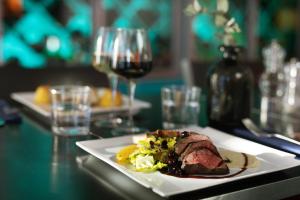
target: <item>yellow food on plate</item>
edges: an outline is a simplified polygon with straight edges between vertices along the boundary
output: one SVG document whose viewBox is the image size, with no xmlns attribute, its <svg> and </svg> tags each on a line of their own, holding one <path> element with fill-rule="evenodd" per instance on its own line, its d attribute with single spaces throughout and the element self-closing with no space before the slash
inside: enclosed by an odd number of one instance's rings
<svg viewBox="0 0 300 200">
<path fill-rule="evenodd" d="M 114 106 L 118 107 L 122 105 L 123 101 L 122 103 L 122 94 L 120 92 L 116 92 L 115 98 L 113 103 L 112 100 L 112 90 L 108 89 L 104 89 L 102 96 L 100 98 L 99 102 L 99 106 L 104 107 L 110 107 Z"/>
<path fill-rule="evenodd" d="M 114 107 L 112 106 L 118 107 L 122 105 L 122 95 L 120 92 L 116 92 L 114 103 L 112 101 L 112 91 L 109 89 L 104 89 L 100 96 L 99 92 L 98 94 L 98 89 L 94 87 L 90 87 L 91 89 L 90 101 L 92 106 L 109 107 Z M 36 88 L 34 96 L 34 101 L 36 104 L 43 105 L 51 104 L 51 97 L 50 86 L 48 85 L 41 85 Z"/>
<path fill-rule="evenodd" d="M 45 104 L 50 104 L 51 102 L 51 97 L 50 90 L 48 85 L 40 85 L 42 86 L 38 86 L 35 92 L 34 98 L 34 102 L 38 104 L 44 105 Z"/>
<path fill-rule="evenodd" d="M 120 164 L 128 164 L 130 163 L 129 156 L 132 153 L 137 149 L 137 145 L 135 144 L 131 145 L 125 147 L 119 151 L 116 155 L 116 161 Z"/>
</svg>

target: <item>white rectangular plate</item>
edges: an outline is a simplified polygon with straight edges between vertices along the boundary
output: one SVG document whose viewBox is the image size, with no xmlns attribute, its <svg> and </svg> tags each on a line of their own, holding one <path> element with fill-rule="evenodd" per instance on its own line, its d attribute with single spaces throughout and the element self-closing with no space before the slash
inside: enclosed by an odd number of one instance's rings
<svg viewBox="0 0 300 200">
<path fill-rule="evenodd" d="M 209 136 L 217 147 L 254 155 L 260 160 L 260 165 L 256 168 L 250 168 L 240 174 L 230 178 L 210 179 L 179 178 L 162 174 L 159 172 L 148 173 L 136 172 L 116 163 L 115 158 L 115 154 L 123 147 L 127 145 L 132 144 L 133 136 L 126 136 L 106 139 L 83 141 L 75 143 L 78 146 L 94 156 L 102 160 L 142 185 L 153 190 L 156 193 L 162 196 L 168 196 L 190 191 L 206 188 L 212 186 L 250 177 L 277 171 L 300 165 L 300 161 L 295 159 L 294 155 L 287 153 L 262 145 L 243 139 L 221 132 L 211 128 L 206 128 L 202 129 L 198 127 L 191 129 L 195 131 Z M 232 174 L 233 173 L 240 169 L 230 169 Z"/>
<path fill-rule="evenodd" d="M 37 112 L 46 117 L 50 117 L 51 113 L 50 112 L 50 105 L 39 105 L 34 102 L 34 92 L 16 92 L 18 93 L 13 93 L 11 94 L 11 98 Z M 111 112 L 123 112 L 128 110 L 129 109 L 128 104 L 129 99 L 127 96 L 123 95 L 123 105 L 119 107 L 103 108 L 105 107 L 92 107 L 92 114 L 103 114 Z M 137 113 L 139 110 L 149 108 L 151 107 L 151 103 L 139 100 L 135 100 L 133 104 L 133 113 Z M 101 93 L 102 89 L 99 89 L 99 93 Z"/>
</svg>

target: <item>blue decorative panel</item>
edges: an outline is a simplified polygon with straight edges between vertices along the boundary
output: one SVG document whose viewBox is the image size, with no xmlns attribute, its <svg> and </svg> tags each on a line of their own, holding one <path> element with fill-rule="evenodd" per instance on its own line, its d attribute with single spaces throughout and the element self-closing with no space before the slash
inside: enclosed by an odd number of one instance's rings
<svg viewBox="0 0 300 200">
<path fill-rule="evenodd" d="M 167 51 L 169 52 L 170 43 L 171 19 L 172 21 L 171 11 L 172 1 L 168 0 L 103 0 L 102 4 L 105 10 L 109 12 L 114 12 L 116 15 L 111 24 L 112 26 L 119 27 L 142 28 L 146 28 L 149 34 L 154 55 L 158 56 L 162 56 Z"/>
<path fill-rule="evenodd" d="M 90 46 L 89 46 L 92 33 L 92 14 L 91 3 L 95 1 L 101 2 L 107 14 L 113 13 L 113 17 L 110 25 L 117 27 L 124 27 L 145 28 L 148 30 L 154 56 L 167 60 L 169 59 L 170 45 L 171 15 L 171 5 L 172 1 L 166 0 L 13 0 L 20 3 L 18 8 L 11 8 L 10 0 L 3 0 L 5 13 L 4 20 L 4 28 L 3 45 L 4 53 L 3 58 L 6 63 L 16 60 L 22 67 L 29 68 L 40 68 L 54 64 L 65 63 L 83 63 L 90 64 Z"/>
<path fill-rule="evenodd" d="M 29 68 L 38 68 L 46 66 L 53 60 L 57 63 L 65 62 L 88 63 L 89 59 L 88 50 L 85 46 L 92 32 L 92 22 L 90 5 L 84 0 L 22 0 L 20 6 L 19 11 L 15 13 L 11 11 L 9 0 L 5 0 L 4 4 L 4 17 L 3 56 L 4 62 L 9 62 L 16 59 L 22 67 Z M 69 13 L 66 16 L 65 12 Z"/>
</svg>

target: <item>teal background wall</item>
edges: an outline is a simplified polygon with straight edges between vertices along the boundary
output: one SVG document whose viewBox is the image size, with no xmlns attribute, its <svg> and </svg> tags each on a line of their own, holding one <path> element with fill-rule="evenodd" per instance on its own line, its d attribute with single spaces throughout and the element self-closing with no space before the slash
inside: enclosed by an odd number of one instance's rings
<svg viewBox="0 0 300 200">
<path fill-rule="evenodd" d="M 104 12 L 106 16 L 105 25 L 119 27 L 144 28 L 148 30 L 154 56 L 164 66 L 171 65 L 172 47 L 171 41 L 173 28 L 171 23 L 183 12 L 184 8 L 174 13 L 173 6 L 175 1 L 165 0 L 20 0 L 21 4 L 10 10 L 8 4 L 9 0 L 2 0 L 4 15 L 3 20 L 4 32 L 2 40 L 3 55 L 2 56 L 4 63 L 17 62 L 23 68 L 39 68 L 55 66 L 72 66 L 80 64 L 86 66 L 91 63 L 91 46 L 93 31 L 93 3 L 100 3 L 103 10 L 95 10 L 99 12 Z M 297 0 L 260 0 L 257 21 L 254 25 L 255 33 L 259 46 L 256 50 L 259 56 L 262 48 L 273 39 L 278 39 L 287 51 L 287 57 L 297 56 L 297 38 L 299 34 L 298 27 L 299 16 Z M 218 31 L 214 25 L 214 20 L 208 15 L 202 14 L 191 19 L 191 30 L 195 37 L 193 45 L 194 53 L 200 61 L 211 61 L 218 57 L 218 52 L 217 48 L 220 43 L 216 36 Z M 237 35 L 237 40 L 240 45 L 247 47 L 247 6 L 247 0 L 230 0 L 230 13 L 241 26 L 242 34 Z M 187 43 L 190 38 L 186 38 Z"/>
</svg>

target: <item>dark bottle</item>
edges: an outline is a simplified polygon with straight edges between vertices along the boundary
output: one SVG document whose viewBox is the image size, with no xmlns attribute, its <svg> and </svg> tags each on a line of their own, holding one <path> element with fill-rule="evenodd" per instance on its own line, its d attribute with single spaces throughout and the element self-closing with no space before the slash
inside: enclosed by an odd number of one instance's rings
<svg viewBox="0 0 300 200">
<path fill-rule="evenodd" d="M 233 128 L 234 127 L 240 127 L 242 119 L 250 116 L 252 91 L 253 77 L 252 73 L 249 68 L 240 64 L 238 60 L 241 48 L 234 46 L 220 46 L 220 50 L 223 55 L 222 60 L 212 67 L 208 75 L 208 89 L 207 110 L 208 114 L 209 126 L 221 129 Z"/>
</svg>

